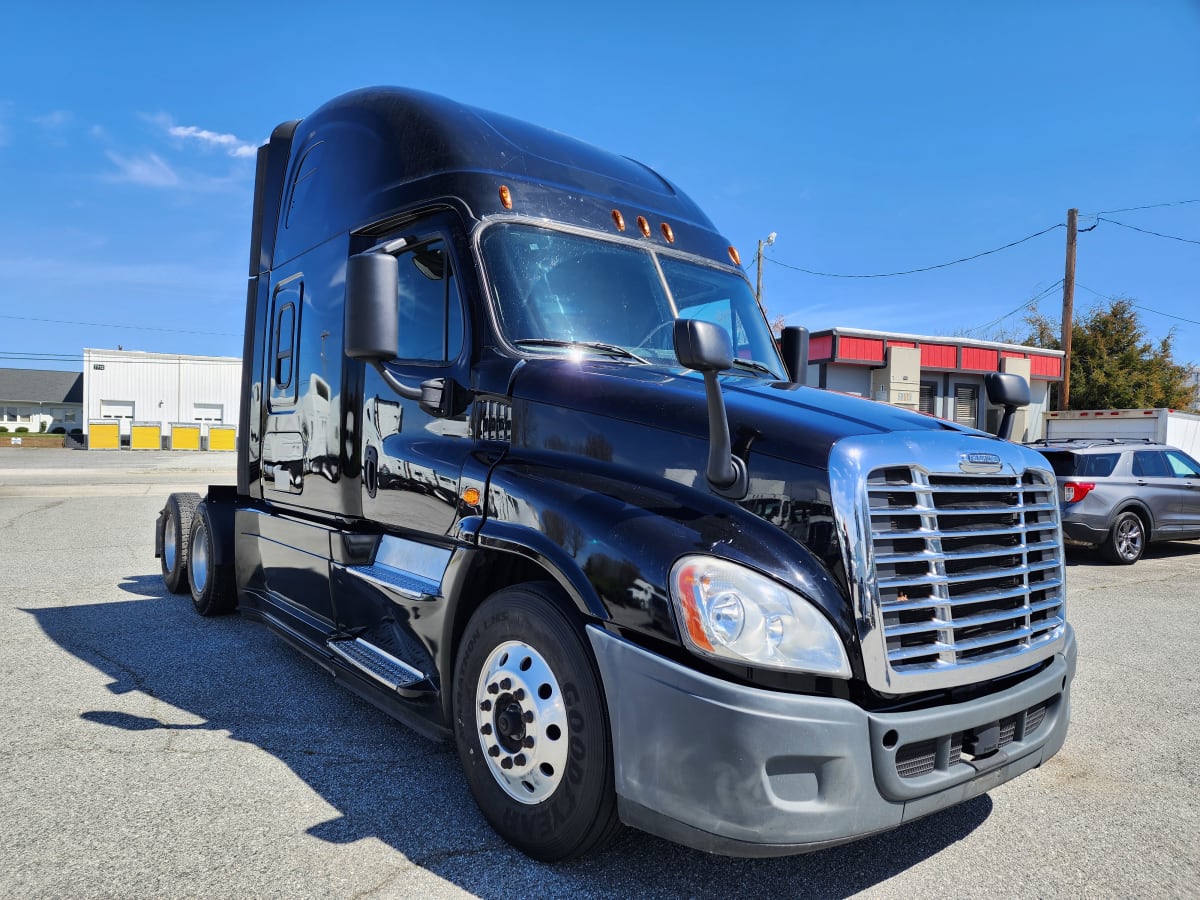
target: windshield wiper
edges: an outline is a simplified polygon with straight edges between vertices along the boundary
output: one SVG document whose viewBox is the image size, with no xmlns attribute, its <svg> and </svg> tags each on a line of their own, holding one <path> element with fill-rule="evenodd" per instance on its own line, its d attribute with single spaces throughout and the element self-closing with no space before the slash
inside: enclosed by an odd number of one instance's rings
<svg viewBox="0 0 1200 900">
<path fill-rule="evenodd" d="M 572 349 L 585 349 L 595 351 L 612 356 L 635 361 L 644 364 L 649 364 L 648 360 L 620 346 L 601 342 L 581 341 L 573 341 L 539 338 L 514 340 L 513 343 L 518 346 L 536 346 Z"/>
<path fill-rule="evenodd" d="M 778 374 L 762 363 L 752 360 L 747 360 L 736 358 L 732 362 L 734 366 L 741 367 L 759 372 L 778 378 Z"/>
</svg>

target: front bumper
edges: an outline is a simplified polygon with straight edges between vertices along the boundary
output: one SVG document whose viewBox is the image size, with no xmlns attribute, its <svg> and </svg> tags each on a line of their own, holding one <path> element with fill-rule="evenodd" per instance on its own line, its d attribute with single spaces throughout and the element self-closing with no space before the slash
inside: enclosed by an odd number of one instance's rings
<svg viewBox="0 0 1200 900">
<path fill-rule="evenodd" d="M 1063 745 L 1069 720 L 1069 687 L 1075 671 L 1076 645 L 1069 625 L 1065 647 L 1045 669 L 1008 690 L 972 701 L 912 712 L 873 714 L 843 700 L 787 694 L 738 685 L 692 671 L 591 625 L 587 631 L 600 668 L 612 727 L 619 814 L 627 824 L 696 849 L 735 856 L 776 856 L 815 850 L 888 829 L 977 796 L 1049 759 Z M 971 762 L 949 752 L 955 736 L 993 733 L 998 722 L 1010 735 L 994 753 Z M 930 770 L 910 764 L 915 752 L 929 748 Z M 900 753 L 905 771 L 918 773 L 903 777 L 896 765 Z"/>
</svg>

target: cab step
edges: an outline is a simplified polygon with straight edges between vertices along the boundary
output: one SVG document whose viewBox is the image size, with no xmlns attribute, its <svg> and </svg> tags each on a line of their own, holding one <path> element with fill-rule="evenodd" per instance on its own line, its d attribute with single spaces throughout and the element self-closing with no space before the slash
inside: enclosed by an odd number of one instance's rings
<svg viewBox="0 0 1200 900">
<path fill-rule="evenodd" d="M 405 693 L 427 686 L 429 681 L 423 673 L 361 638 L 342 637 L 329 639 L 326 643 L 328 649 L 343 660 L 372 678 L 394 690 Z"/>
</svg>

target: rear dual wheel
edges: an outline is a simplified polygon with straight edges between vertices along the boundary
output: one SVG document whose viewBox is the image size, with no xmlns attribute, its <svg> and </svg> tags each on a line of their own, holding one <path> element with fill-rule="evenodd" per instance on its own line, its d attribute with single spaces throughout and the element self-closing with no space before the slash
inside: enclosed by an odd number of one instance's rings
<svg viewBox="0 0 1200 900">
<path fill-rule="evenodd" d="M 169 592 L 178 594 L 187 592 L 189 588 L 188 572 L 189 550 L 194 514 L 201 501 L 200 495 L 193 493 L 173 493 L 168 498 L 161 515 L 163 522 L 162 552 L 160 558 L 162 577 Z"/>
<path fill-rule="evenodd" d="M 592 656 L 578 623 L 557 601 L 552 585 L 524 584 L 495 593 L 473 614 L 461 641 L 454 681 L 454 725 L 457 748 L 472 792 L 487 821 L 504 839 L 533 858 L 558 862 L 580 856 L 605 844 L 619 830 L 613 781 L 613 760 L 607 711 Z"/>
<path fill-rule="evenodd" d="M 233 567 L 228 559 L 223 563 L 218 563 L 217 542 L 219 533 L 207 503 L 202 501 L 196 509 L 193 518 L 189 543 L 188 570 L 192 600 L 196 611 L 203 616 L 221 615 L 233 611 L 237 601 Z"/>
</svg>

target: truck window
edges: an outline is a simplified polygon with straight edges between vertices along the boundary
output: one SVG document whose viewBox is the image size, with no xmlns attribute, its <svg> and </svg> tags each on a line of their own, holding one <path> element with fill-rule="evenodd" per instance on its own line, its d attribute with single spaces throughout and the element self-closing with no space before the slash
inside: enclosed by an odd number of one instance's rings
<svg viewBox="0 0 1200 900">
<path fill-rule="evenodd" d="M 623 347 L 645 360 L 674 364 L 672 321 L 680 317 L 704 319 L 721 325 L 731 334 L 737 359 L 761 364 L 778 378 L 783 370 L 768 328 L 747 282 L 736 274 L 663 254 L 658 256 L 662 275 L 650 251 L 583 235 L 556 232 L 546 228 L 508 223 L 487 228 L 480 244 L 496 302 L 496 314 L 505 337 L 513 344 L 529 341 L 594 342 Z M 522 347 L 537 352 L 563 352 L 561 347 Z"/>
<path fill-rule="evenodd" d="M 303 304 L 303 279 L 293 279 L 278 286 L 275 292 L 270 340 L 271 346 L 269 361 L 270 403 L 272 408 L 291 405 L 296 402 L 298 385 L 297 370 L 297 351 L 299 328 L 299 312 Z"/>
<path fill-rule="evenodd" d="M 398 358 L 415 362 L 445 363 L 457 358 L 463 346 L 463 317 L 461 300 L 450 256 L 443 241 L 436 240 L 399 254 L 399 288 L 398 295 L 399 313 Z"/>
</svg>

